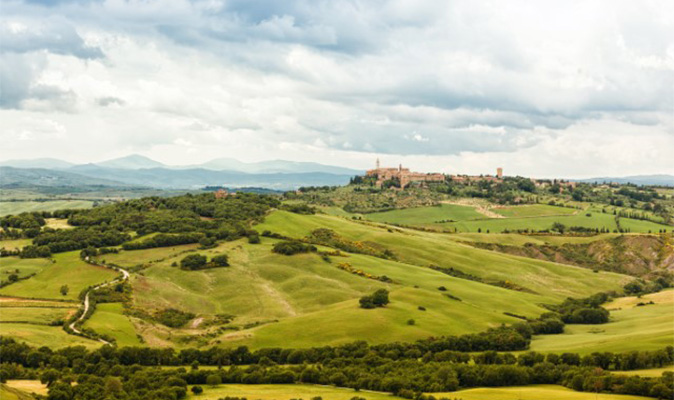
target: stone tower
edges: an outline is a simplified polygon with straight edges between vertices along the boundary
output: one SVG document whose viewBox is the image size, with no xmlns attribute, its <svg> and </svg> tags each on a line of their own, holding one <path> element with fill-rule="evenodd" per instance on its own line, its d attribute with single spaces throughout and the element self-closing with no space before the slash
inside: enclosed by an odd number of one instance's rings
<svg viewBox="0 0 674 400">
<path fill-rule="evenodd" d="M 503 168 L 499 167 L 497 169 L 497 176 L 500 180 L 503 176 Z"/>
<path fill-rule="evenodd" d="M 376 160 L 376 168 L 377 170 L 380 169 L 380 161 L 378 157 Z"/>
</svg>

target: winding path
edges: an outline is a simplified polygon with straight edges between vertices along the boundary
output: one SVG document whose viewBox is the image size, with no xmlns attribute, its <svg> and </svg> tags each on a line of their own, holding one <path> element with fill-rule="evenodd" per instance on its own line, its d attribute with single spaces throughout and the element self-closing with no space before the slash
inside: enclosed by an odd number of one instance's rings
<svg viewBox="0 0 674 400">
<path fill-rule="evenodd" d="M 74 321 L 68 327 L 74 332 L 79 335 L 87 337 L 87 335 L 77 328 L 75 325 L 84 319 L 88 312 L 90 307 L 90 303 L 89 298 L 91 291 L 114 284 L 124 282 L 129 279 L 130 275 L 128 271 L 124 269 L 119 267 L 115 267 L 103 264 L 93 264 L 98 266 L 102 266 L 122 273 L 122 277 L 117 278 L 109 282 L 106 282 L 93 287 L 87 291 L 83 303 L 83 313 Z M 98 342 L 99 341 L 109 346 L 111 343 L 101 338 L 98 338 Z"/>
</svg>

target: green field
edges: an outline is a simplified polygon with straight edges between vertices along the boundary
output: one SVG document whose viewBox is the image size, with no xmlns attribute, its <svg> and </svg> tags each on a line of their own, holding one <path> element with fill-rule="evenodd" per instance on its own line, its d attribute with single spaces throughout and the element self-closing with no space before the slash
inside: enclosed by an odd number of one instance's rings
<svg viewBox="0 0 674 400">
<path fill-rule="evenodd" d="M 2 323 L 0 326 L 0 334 L 4 336 L 9 336 L 20 342 L 24 342 L 35 347 L 47 346 L 56 349 L 71 346 L 83 345 L 90 348 L 97 348 L 102 344 L 96 341 L 83 338 L 79 336 L 71 335 L 66 333 L 61 326 L 47 326 L 30 324 L 8 323 Z"/>
<path fill-rule="evenodd" d="M 636 350 L 657 350 L 674 343 L 674 296 L 674 289 L 643 296 L 639 299 L 633 297 L 618 299 L 604 306 L 611 311 L 611 320 L 608 324 L 594 325 L 566 325 L 564 334 L 558 335 L 546 335 L 534 337 L 531 344 L 531 350 L 543 352 L 563 352 L 568 351 L 586 354 L 598 351 L 605 351 L 618 352 Z M 636 302 L 648 302 L 652 300 L 654 305 L 636 306 Z"/>
<path fill-rule="evenodd" d="M 364 218 L 376 222 L 382 222 L 403 225 L 437 225 L 444 221 L 459 221 L 479 219 L 485 219 L 485 215 L 478 212 L 472 207 L 466 206 L 447 204 L 441 204 L 437 206 L 413 208 L 366 214 L 365 213 Z"/>
<path fill-rule="evenodd" d="M 23 391 L 9 386 L 3 383 L 0 383 L 0 399 L 5 400 L 34 400 L 34 397 L 27 393 Z"/>
<path fill-rule="evenodd" d="M 0 240 L 0 249 L 3 248 L 7 250 L 11 250 L 20 249 L 27 245 L 31 244 L 33 240 L 29 239 L 16 239 L 14 240 Z"/>
<path fill-rule="evenodd" d="M 576 209 L 565 207 L 560 207 L 541 204 L 533 204 L 531 205 L 522 205 L 516 206 L 496 207 L 492 208 L 492 211 L 507 218 L 538 217 L 544 216 L 571 215 L 580 211 Z"/>
<path fill-rule="evenodd" d="M 616 371 L 612 373 L 622 375 L 632 376 L 651 377 L 660 377 L 665 372 L 674 372 L 674 364 L 666 367 L 660 368 L 647 369 L 626 371 Z"/>
<path fill-rule="evenodd" d="M 558 400 L 645 400 L 650 398 L 638 396 L 607 394 L 599 394 L 584 392 L 577 392 L 562 386 L 554 385 L 532 385 L 530 386 L 495 388 L 481 388 L 462 390 L 454 392 L 438 393 L 432 393 L 436 398 L 445 397 L 453 399 L 470 400 L 541 400 L 543 399 Z"/>
<path fill-rule="evenodd" d="M 316 254 L 304 254 L 287 257 L 270 252 L 275 239 L 262 238 L 262 244 L 252 245 L 242 240 L 224 243 L 213 249 L 196 251 L 209 257 L 223 253 L 230 256 L 230 267 L 186 272 L 170 265 L 185 256 L 177 251 L 167 254 L 166 249 L 123 251 L 111 258 L 117 262 L 145 262 L 162 257 L 138 274 L 134 274 L 131 281 L 134 291 L 133 307 L 148 313 L 167 308 L 176 308 L 193 313 L 206 320 L 217 314 L 235 315 L 229 329 L 198 345 L 217 344 L 228 346 L 248 345 L 255 348 L 275 346 L 302 347 L 344 343 L 355 340 L 365 340 L 376 343 L 398 340 L 409 341 L 431 336 L 477 332 L 502 323 L 511 323 L 518 320 L 503 314 L 508 312 L 535 318 L 545 311 L 539 304 L 559 302 L 568 296 L 579 297 L 595 293 L 598 287 L 616 289 L 631 278 L 611 273 L 596 274 L 585 269 L 506 255 L 474 248 L 449 239 L 450 235 L 403 229 L 391 230 L 328 215 L 305 216 L 276 210 L 255 228 L 300 237 L 319 227 L 331 228 L 348 239 L 368 241 L 394 250 L 401 261 L 386 260 L 359 254 L 349 254 L 345 257 L 332 257 L 329 263 Z M 204 332 L 189 325 L 180 332 L 171 332 L 166 328 L 145 323 L 141 326 L 134 319 L 137 329 L 149 343 L 183 346 L 175 337 Z M 453 277 L 426 267 L 431 264 L 453 267 L 486 279 L 510 281 L 537 292 L 516 291 Z M 365 310 L 358 308 L 358 297 L 385 286 L 391 291 L 391 304 L 383 309 Z M 336 267 L 344 262 L 373 276 L 388 276 L 394 283 L 389 284 L 355 275 Z M 463 301 L 451 300 L 446 292 Z M 415 319 L 415 325 L 406 324 L 409 319 Z M 251 329 L 250 323 L 263 323 Z M 438 291 L 443 285 L 448 292 Z"/>
<path fill-rule="evenodd" d="M 198 248 L 200 244 L 187 244 L 178 246 L 154 248 L 129 251 L 121 251 L 116 254 L 106 254 L 99 257 L 103 261 L 125 267 L 132 267 L 137 265 L 150 263 L 159 260 L 167 259 L 176 255 L 190 250 L 194 250 Z"/>
<path fill-rule="evenodd" d="M 121 303 L 103 303 L 96 306 L 96 310 L 89 320 L 88 319 L 84 325 L 85 328 L 90 328 L 100 334 L 105 334 L 115 338 L 117 346 L 137 346 L 142 344 L 137 336 L 133 325 L 129 319 L 123 313 L 123 308 Z"/>
<path fill-rule="evenodd" d="M 52 211 L 64 209 L 78 209 L 91 208 L 93 205 L 93 201 L 85 200 L 52 200 L 48 201 L 4 201 L 0 202 L 0 216 L 19 214 L 23 212 L 48 211 Z"/>
<path fill-rule="evenodd" d="M 249 399 L 264 400 L 272 400 L 309 399 L 319 396 L 327 400 L 349 400 L 356 396 L 364 398 L 368 400 L 385 400 L 402 399 L 387 393 L 367 391 L 356 391 L 352 389 L 334 387 L 330 386 L 308 385 L 271 385 L 273 384 L 261 385 L 227 384 L 214 387 L 203 385 L 204 391 L 201 395 L 189 395 L 187 399 L 216 400 L 225 396 L 236 397 L 244 397 Z"/>
<path fill-rule="evenodd" d="M 5 323 L 9 322 L 16 323 L 28 323 L 42 325 L 47 325 L 55 321 L 64 320 L 69 313 L 75 311 L 75 307 L 69 309 L 65 308 L 30 307 L 4 307 L 0 307 L 0 322 Z"/>
<path fill-rule="evenodd" d="M 48 393 L 48 389 L 46 385 L 42 383 L 38 380 L 9 380 L 5 383 L 8 387 L 22 391 L 26 393 L 33 393 L 46 396 Z"/>
<path fill-rule="evenodd" d="M 62 300 L 67 299 L 73 300 L 77 299 L 80 292 L 87 287 L 113 279 L 118 275 L 115 271 L 102 267 L 98 267 L 87 264 L 79 258 L 79 251 L 56 254 L 53 258 L 55 262 L 42 269 L 37 275 L 26 280 L 20 281 L 0 289 L 0 295 L 7 296 L 33 298 L 56 299 Z M 68 293 L 65 297 L 59 292 L 61 286 L 66 284 L 70 287 Z M 13 262 L 23 261 L 13 257 L 1 260 Z M 26 260 L 35 262 L 36 260 Z"/>
<path fill-rule="evenodd" d="M 19 278 L 23 278 L 32 274 L 41 272 L 53 264 L 47 259 L 22 259 L 14 257 L 2 257 L 0 260 L 0 282 L 6 282 L 10 274 L 16 274 Z M 19 284 L 18 282 L 11 285 Z"/>
<path fill-rule="evenodd" d="M 378 229 L 364 224 L 326 215 L 304 216 L 281 211 L 276 211 L 266 218 L 265 222 L 255 227 L 258 231 L 268 230 L 293 237 L 304 237 L 317 228 L 330 228 L 347 238 L 353 240 L 374 242 L 392 250 L 402 262 L 420 266 L 437 265 L 444 267 L 452 267 L 485 279 L 510 281 L 541 294 L 553 300 L 562 300 L 568 296 L 580 297 L 596 293 L 598 287 L 607 290 L 617 289 L 631 279 L 627 276 L 611 273 L 594 274 L 586 269 L 477 249 L 448 239 L 448 235 L 404 229 L 389 232 L 386 228 Z"/>
</svg>

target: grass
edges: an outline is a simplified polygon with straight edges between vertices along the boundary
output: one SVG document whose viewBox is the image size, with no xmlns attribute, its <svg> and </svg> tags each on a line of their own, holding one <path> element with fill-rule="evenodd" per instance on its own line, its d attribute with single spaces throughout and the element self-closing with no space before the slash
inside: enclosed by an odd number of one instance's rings
<svg viewBox="0 0 674 400">
<path fill-rule="evenodd" d="M 533 204 L 531 205 L 525 205 L 501 207 L 496 207 L 492 209 L 492 211 L 507 218 L 535 217 L 561 215 L 572 215 L 580 210 L 565 207 L 561 207 L 539 204 Z"/>
<path fill-rule="evenodd" d="M 48 227 L 54 229 L 71 229 L 75 227 L 69 224 L 68 225 L 67 219 L 57 218 L 48 218 L 44 221 L 46 222 L 46 227 Z"/>
<path fill-rule="evenodd" d="M 564 334 L 537 336 L 532 340 L 531 350 L 543 352 L 575 352 L 583 354 L 587 354 L 598 351 L 622 352 L 636 350 L 656 350 L 671 345 L 674 341 L 674 314 L 672 310 L 674 306 L 674 289 L 644 296 L 639 300 L 633 297 L 618 299 L 606 305 L 605 308 L 611 309 L 611 322 L 600 325 L 566 325 Z M 648 302 L 652 300 L 654 305 L 636 306 L 636 302 Z M 618 306 L 622 308 L 616 310 Z"/>
<path fill-rule="evenodd" d="M 10 274 L 16 274 L 19 278 L 23 278 L 35 273 L 38 273 L 51 266 L 51 262 L 46 259 L 22 259 L 15 257 L 2 257 L 0 260 L 0 282 L 6 282 Z M 15 285 L 19 283 L 14 283 Z"/>
<path fill-rule="evenodd" d="M 404 225 L 436 225 L 443 221 L 451 220 L 454 221 L 460 221 L 478 219 L 484 219 L 484 215 L 475 211 L 474 207 L 448 204 L 441 204 L 437 206 L 412 208 L 375 213 L 365 214 L 364 218 L 373 221 Z"/>
<path fill-rule="evenodd" d="M 640 370 L 624 371 L 613 371 L 614 374 L 631 376 L 652 377 L 660 377 L 665 372 L 674 372 L 674 365 L 670 365 L 662 368 L 644 369 Z"/>
<path fill-rule="evenodd" d="M 7 336 L 11 337 L 19 342 L 24 342 L 32 346 L 37 347 L 46 346 L 55 349 L 71 346 L 82 345 L 89 348 L 94 348 L 99 347 L 101 343 L 96 341 L 90 340 L 77 336 L 67 334 L 61 326 L 47 326 L 19 323 L 2 323 L 0 326 L 0 332 L 3 336 Z"/>
<path fill-rule="evenodd" d="M 458 398 L 464 400 L 538 400 L 543 399 L 566 400 L 585 400 L 589 399 L 598 400 L 645 400 L 650 398 L 638 396 L 610 394 L 599 394 L 584 392 L 577 392 L 562 386 L 554 385 L 531 385 L 529 386 L 493 388 L 481 388 L 461 390 L 456 392 L 436 393 L 432 393 L 436 397 Z"/>
<path fill-rule="evenodd" d="M 34 277 L 6 286 L 0 290 L 0 295 L 18 297 L 67 300 L 75 300 L 84 288 L 113 279 L 119 274 L 109 269 L 90 265 L 79 259 L 79 251 L 70 252 L 57 254 L 53 256 L 54 263 L 44 268 Z M 70 290 L 65 296 L 60 293 L 60 287 L 67 284 Z"/>
<path fill-rule="evenodd" d="M 34 400 L 35 398 L 29 394 L 25 392 L 9 386 L 3 383 L 0 383 L 0 399 L 5 400 Z"/>
<path fill-rule="evenodd" d="M 46 396 L 48 393 L 48 389 L 46 385 L 42 383 L 38 380 L 8 380 L 6 383 L 9 387 L 20 390 L 27 393 L 33 393 Z"/>
<path fill-rule="evenodd" d="M 115 338 L 117 346 L 137 346 L 142 344 L 137 336 L 133 325 L 129 319 L 123 314 L 123 308 L 121 303 L 103 303 L 96 306 L 96 310 L 90 319 L 85 323 L 84 328 L 90 328 L 100 334 L 105 334 Z"/>
<path fill-rule="evenodd" d="M 73 312 L 77 309 L 75 307 L 68 309 L 69 308 L 25 307 L 0 307 L 0 323 L 13 322 L 28 323 L 42 325 L 48 325 L 55 321 L 61 321 L 65 319 L 69 313 Z"/>
<path fill-rule="evenodd" d="M 126 267 L 132 267 L 137 265 L 146 264 L 172 257 L 178 254 L 191 250 L 196 250 L 199 246 L 199 244 L 188 244 L 175 246 L 126 251 L 121 250 L 118 254 L 106 254 L 100 257 L 100 259 L 106 262 Z"/>
<path fill-rule="evenodd" d="M 39 201 L 6 201 L 0 202 L 0 216 L 19 214 L 25 212 L 48 211 L 52 211 L 64 209 L 78 209 L 91 208 L 94 202 L 87 200 L 61 200 Z"/>
<path fill-rule="evenodd" d="M 313 385 L 274 385 L 272 384 L 264 385 L 227 384 L 229 385 L 219 385 L 215 387 L 202 385 L 204 392 L 197 396 L 190 394 L 187 399 L 214 400 L 227 396 L 240 397 L 245 397 L 249 399 L 264 400 L 270 400 L 309 399 L 319 396 L 327 400 L 349 400 L 355 396 L 362 397 L 368 400 L 383 400 L 400 399 L 400 398 L 383 392 L 361 391 L 357 392 L 353 389 Z"/>
<path fill-rule="evenodd" d="M 29 239 L 15 239 L 13 240 L 0 240 L 0 248 L 4 248 L 7 250 L 14 250 L 23 248 L 23 247 L 31 244 L 33 240 Z"/>
<path fill-rule="evenodd" d="M 611 273 L 595 274 L 586 269 L 565 265 L 503 254 L 474 248 L 448 239 L 450 235 L 402 229 L 397 229 L 390 232 L 385 228 L 381 229 L 364 224 L 325 215 L 304 216 L 281 211 L 276 211 L 267 217 L 265 222 L 255 227 L 260 231 L 268 230 L 294 237 L 304 237 L 314 229 L 323 227 L 332 229 L 351 240 L 370 241 L 391 249 L 398 257 L 400 261 L 420 266 L 437 265 L 444 267 L 452 267 L 485 279 L 501 281 L 507 280 L 540 293 L 552 301 L 560 301 L 567 297 L 581 297 L 593 294 L 600 290 L 616 290 L 631 279 L 627 276 Z"/>
</svg>

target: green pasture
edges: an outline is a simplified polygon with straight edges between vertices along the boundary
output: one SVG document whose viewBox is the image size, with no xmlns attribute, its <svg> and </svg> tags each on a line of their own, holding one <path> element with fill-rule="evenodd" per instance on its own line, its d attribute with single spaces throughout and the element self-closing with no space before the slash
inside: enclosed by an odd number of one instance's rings
<svg viewBox="0 0 674 400">
<path fill-rule="evenodd" d="M 77 251 L 53 255 L 54 263 L 44 267 L 37 275 L 26 280 L 20 281 L 0 289 L 0 295 L 5 296 L 66 300 L 75 300 L 83 289 L 93 285 L 114 279 L 119 274 L 109 269 L 90 265 L 81 260 Z M 68 285 L 70 291 L 64 297 L 60 292 L 61 285 Z M 15 262 L 24 261 L 11 257 L 6 259 Z M 38 260 L 26 260 L 36 262 Z"/>
<path fill-rule="evenodd" d="M 656 350 L 671 345 L 674 341 L 674 289 L 644 296 L 638 301 L 646 303 L 653 300 L 655 304 L 642 306 L 636 306 L 636 298 L 619 299 L 604 306 L 612 311 L 610 323 L 598 325 L 566 325 L 564 334 L 558 335 L 545 335 L 533 337 L 530 350 L 544 352 L 574 352 L 585 354 L 600 351 L 622 352 L 636 350 Z M 619 305 L 621 309 L 614 309 Z"/>
<path fill-rule="evenodd" d="M 367 400 L 385 400 L 400 399 L 400 398 L 383 392 L 363 391 L 355 391 L 354 389 L 329 386 L 309 385 L 302 385 L 298 384 L 288 385 L 275 385 L 271 384 L 261 385 L 229 384 L 214 386 L 202 385 L 204 392 L 199 395 L 190 395 L 186 398 L 196 400 L 217 400 L 226 396 L 262 400 L 278 400 L 303 399 L 308 400 L 314 397 L 321 397 L 327 400 L 349 400 L 355 396 L 364 398 Z"/>
<path fill-rule="evenodd" d="M 576 209 L 566 207 L 562 207 L 540 204 L 533 204 L 529 205 L 508 206 L 500 207 L 495 207 L 490 210 L 507 218 L 539 217 L 544 216 L 571 215 L 581 211 Z"/>
<path fill-rule="evenodd" d="M 71 346 L 83 345 L 89 348 L 95 348 L 101 346 L 100 342 L 69 334 L 64 331 L 62 326 L 48 326 L 20 323 L 0 323 L 0 335 L 11 337 L 19 342 L 24 342 L 37 348 L 45 346 L 55 349 Z"/>
<path fill-rule="evenodd" d="M 555 301 L 560 301 L 567 297 L 581 297 L 593 294 L 600 290 L 617 290 L 631 279 L 627 276 L 605 272 L 597 274 L 587 269 L 488 251 L 462 244 L 448 238 L 451 235 L 403 229 L 390 230 L 326 215 L 305 216 L 281 211 L 276 211 L 266 218 L 265 222 L 254 227 L 259 231 L 268 230 L 293 237 L 304 237 L 316 228 L 330 228 L 351 240 L 374 242 L 393 251 L 400 261 L 419 266 L 437 265 L 446 268 L 452 267 L 459 270 L 488 280 L 509 281 L 547 297 Z"/>
<path fill-rule="evenodd" d="M 15 257 L 2 257 L 0 260 L 0 282 L 7 282 L 9 275 L 16 274 L 19 278 L 23 278 L 32 274 L 41 272 L 53 264 L 47 259 L 22 259 Z M 19 284 L 21 281 L 11 284 L 12 285 Z"/>
<path fill-rule="evenodd" d="M 437 398 L 445 397 L 450 399 L 473 400 L 540 400 L 545 399 L 558 400 L 648 400 L 648 397 L 599 393 L 578 392 L 562 386 L 554 385 L 529 385 L 531 386 L 491 388 L 479 388 L 462 390 L 454 392 L 436 393 L 432 394 Z"/>
<path fill-rule="evenodd" d="M 84 327 L 93 329 L 96 333 L 108 335 L 115 338 L 117 346 L 139 346 L 141 343 L 137 336 L 133 325 L 126 315 L 123 314 L 123 307 L 121 303 L 102 303 L 96 305 L 96 309 L 93 315 L 85 322 Z"/>
<path fill-rule="evenodd" d="M 55 321 L 61 321 L 65 319 L 68 314 L 75 311 L 77 307 L 69 308 L 26 307 L 0 307 L 0 323 L 5 323 L 9 322 L 16 323 L 28 323 L 40 325 L 48 325 Z"/>
<path fill-rule="evenodd" d="M 5 400 L 34 400 L 35 398 L 27 392 L 11 387 L 4 383 L 0 383 L 0 399 Z"/>
<path fill-rule="evenodd" d="M 484 215 L 476 211 L 473 207 L 449 204 L 441 204 L 437 206 L 412 208 L 373 213 L 364 214 L 364 218 L 376 222 L 404 225 L 436 225 L 446 220 L 459 221 L 478 219 L 485 219 Z"/>
<path fill-rule="evenodd" d="M 23 248 L 23 247 L 31 244 L 33 240 L 29 239 L 14 239 L 12 240 L 0 240 L 0 249 L 3 248 L 7 250 L 14 250 Z"/>
<path fill-rule="evenodd" d="M 0 201 L 0 216 L 19 214 L 23 212 L 31 212 L 52 211 L 64 209 L 78 209 L 91 208 L 93 205 L 93 201 L 85 200 L 60 200 L 38 201 Z"/>
<path fill-rule="evenodd" d="M 185 244 L 187 245 L 182 245 L 126 251 L 122 250 L 116 254 L 112 253 L 99 256 L 99 259 L 103 261 L 125 267 L 132 267 L 137 265 L 146 264 L 172 257 L 178 254 L 197 249 L 200 244 Z"/>
<path fill-rule="evenodd" d="M 663 373 L 668 372 L 674 372 L 674 365 L 664 367 L 660 368 L 646 369 L 626 371 L 615 371 L 612 373 L 619 375 L 635 376 L 648 377 L 660 377 Z"/>
</svg>

